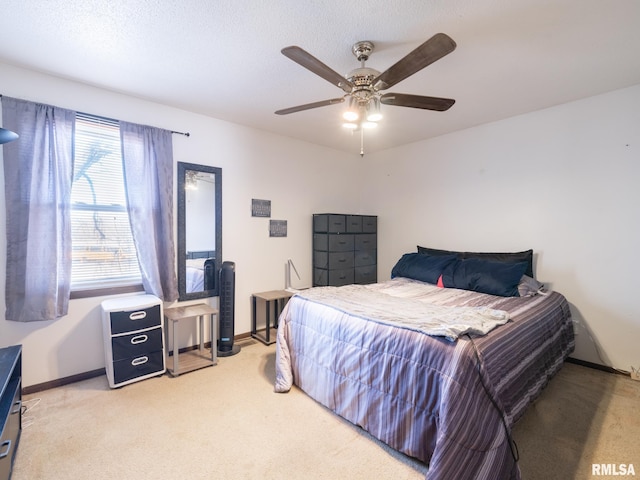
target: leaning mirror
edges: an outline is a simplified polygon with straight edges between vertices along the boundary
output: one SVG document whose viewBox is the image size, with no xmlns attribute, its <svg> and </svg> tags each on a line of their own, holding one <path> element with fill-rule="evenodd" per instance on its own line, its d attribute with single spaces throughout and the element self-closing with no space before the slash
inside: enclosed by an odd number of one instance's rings
<svg viewBox="0 0 640 480">
<path fill-rule="evenodd" d="M 216 296 L 219 294 L 218 283 L 218 273 L 222 263 L 221 172 L 221 168 L 178 162 L 178 280 L 180 301 Z"/>
</svg>

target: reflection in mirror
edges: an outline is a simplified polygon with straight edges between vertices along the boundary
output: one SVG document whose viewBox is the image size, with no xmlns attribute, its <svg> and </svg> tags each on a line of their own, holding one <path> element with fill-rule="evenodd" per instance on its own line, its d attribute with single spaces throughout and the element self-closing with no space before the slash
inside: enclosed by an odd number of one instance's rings
<svg viewBox="0 0 640 480">
<path fill-rule="evenodd" d="M 178 267 L 179 301 L 188 300 L 218 295 L 217 277 L 222 262 L 221 247 L 221 168 L 178 162 Z"/>
</svg>

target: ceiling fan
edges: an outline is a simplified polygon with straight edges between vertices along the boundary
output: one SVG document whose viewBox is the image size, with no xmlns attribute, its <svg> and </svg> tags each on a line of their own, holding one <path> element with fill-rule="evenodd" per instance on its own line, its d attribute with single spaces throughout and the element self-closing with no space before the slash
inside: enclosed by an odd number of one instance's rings
<svg viewBox="0 0 640 480">
<path fill-rule="evenodd" d="M 397 93 L 379 93 L 389 88 L 450 53 L 456 48 L 456 43 L 446 34 L 438 33 L 419 46 L 382 73 L 364 65 L 375 48 L 371 41 L 361 41 L 353 45 L 352 52 L 361 64 L 360 68 L 354 69 L 344 77 L 298 46 L 285 47 L 281 52 L 290 59 L 342 89 L 346 93 L 341 97 L 306 104 L 278 110 L 274 113 L 281 115 L 285 115 L 310 109 L 347 102 L 349 106 L 343 115 L 347 122 L 343 126 L 356 130 L 371 127 L 382 118 L 380 104 L 440 111 L 446 111 L 455 103 L 454 99 Z"/>
</svg>

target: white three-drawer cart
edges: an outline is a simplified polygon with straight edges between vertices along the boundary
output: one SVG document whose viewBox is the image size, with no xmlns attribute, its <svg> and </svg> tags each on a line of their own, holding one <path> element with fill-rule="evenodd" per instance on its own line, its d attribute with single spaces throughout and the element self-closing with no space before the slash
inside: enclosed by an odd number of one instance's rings
<svg viewBox="0 0 640 480">
<path fill-rule="evenodd" d="M 162 302 L 158 297 L 148 295 L 137 295 L 106 300 L 102 302 L 102 309 L 103 329 L 105 344 L 105 368 L 110 388 L 118 387 L 164 373 L 166 369 L 165 362 L 165 344 L 163 322 Z"/>
</svg>

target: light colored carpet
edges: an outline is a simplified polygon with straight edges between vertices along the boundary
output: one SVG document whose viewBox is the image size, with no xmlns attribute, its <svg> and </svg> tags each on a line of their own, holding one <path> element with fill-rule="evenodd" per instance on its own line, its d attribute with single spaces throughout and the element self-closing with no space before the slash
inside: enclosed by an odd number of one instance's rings
<svg viewBox="0 0 640 480">
<path fill-rule="evenodd" d="M 520 466 L 524 480 L 551 479 L 589 479 L 620 478 L 616 476 L 592 476 L 592 464 L 633 464 L 636 477 L 640 477 L 640 383 L 626 376 L 612 374 L 573 364 L 567 363 L 515 426 L 513 434 L 520 450 Z"/>
<path fill-rule="evenodd" d="M 287 394 L 273 393 L 275 349 L 250 340 L 239 343 L 243 349 L 238 355 L 220 359 L 218 365 L 172 378 L 165 376 L 145 380 L 117 389 L 110 389 L 104 376 L 47 391 L 25 396 L 24 428 L 14 467 L 13 480 L 144 479 L 186 478 L 194 479 L 424 479 L 427 470 L 426 466 L 389 448 L 318 404 L 296 388 Z M 514 435 L 519 447 L 524 480 L 591 478 L 591 463 L 634 463 L 640 476 L 640 420 L 638 412 L 640 384 L 624 377 L 567 364 L 515 428 Z"/>
</svg>

